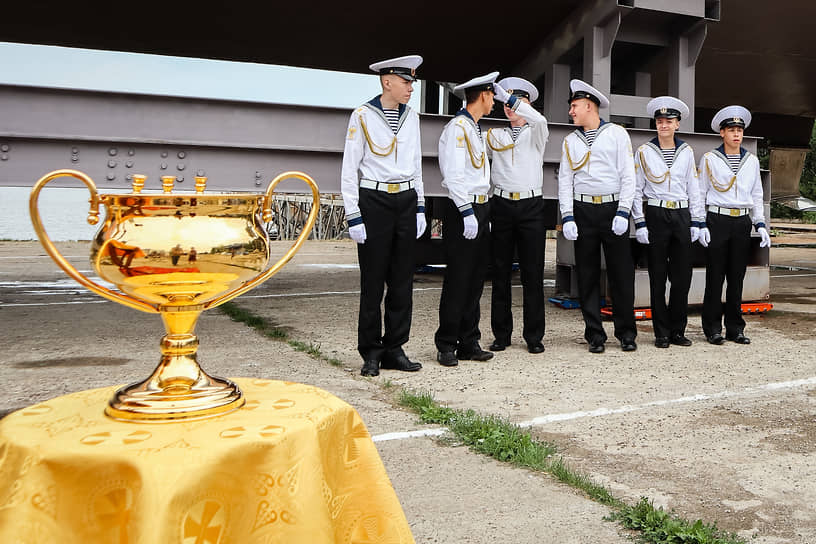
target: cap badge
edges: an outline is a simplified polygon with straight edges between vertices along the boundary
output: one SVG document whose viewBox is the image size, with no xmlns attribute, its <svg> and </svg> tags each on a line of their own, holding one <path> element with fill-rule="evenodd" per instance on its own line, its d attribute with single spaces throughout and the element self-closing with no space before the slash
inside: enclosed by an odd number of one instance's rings
<svg viewBox="0 0 816 544">
<path fill-rule="evenodd" d="M 663 114 L 667 114 L 668 112 L 667 108 L 666 107 L 662 107 L 660 110 L 660 113 Z"/>
<path fill-rule="evenodd" d="M 738 117 L 734 117 L 733 120 L 733 121 L 737 123 L 741 123 L 742 121 L 742 119 Z"/>
</svg>

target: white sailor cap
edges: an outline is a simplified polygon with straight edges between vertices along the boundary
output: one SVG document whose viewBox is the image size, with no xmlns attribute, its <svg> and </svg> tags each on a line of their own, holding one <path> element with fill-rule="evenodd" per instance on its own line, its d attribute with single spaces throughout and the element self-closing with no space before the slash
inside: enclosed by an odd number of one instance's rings
<svg viewBox="0 0 816 544">
<path fill-rule="evenodd" d="M 752 119 L 751 113 L 744 107 L 737 105 L 732 105 L 721 109 L 717 113 L 711 121 L 711 127 L 714 132 L 718 132 L 722 129 L 732 126 L 738 126 L 746 129 L 750 124 Z"/>
<path fill-rule="evenodd" d="M 536 87 L 531 83 L 523 78 L 515 77 L 507 77 L 496 83 L 512 95 L 527 98 L 530 102 L 534 102 L 538 98 L 539 93 Z"/>
<path fill-rule="evenodd" d="M 646 108 L 648 115 L 656 119 L 660 117 L 667 118 L 677 118 L 678 120 L 685 116 L 689 115 L 689 108 L 684 102 L 676 98 L 669 96 L 660 96 L 649 101 Z"/>
<path fill-rule="evenodd" d="M 416 81 L 416 69 L 423 63 L 423 58 L 418 55 L 409 55 L 407 56 L 399 57 L 378 62 L 370 65 L 369 68 L 373 71 L 381 75 L 394 74 L 399 76 L 408 81 Z"/>
<path fill-rule="evenodd" d="M 500 74 L 496 71 L 485 75 L 476 77 L 466 82 L 456 86 L 453 90 L 454 94 L 460 97 L 462 97 L 467 89 L 475 88 L 479 90 L 488 90 L 493 91 L 493 85 L 497 76 Z"/>
<path fill-rule="evenodd" d="M 570 89 L 571 93 L 568 102 L 570 103 L 577 99 L 586 98 L 597 104 L 601 108 L 605 108 L 609 107 L 609 100 L 605 95 L 590 85 L 583 81 L 578 79 L 574 79 L 570 81 Z"/>
</svg>

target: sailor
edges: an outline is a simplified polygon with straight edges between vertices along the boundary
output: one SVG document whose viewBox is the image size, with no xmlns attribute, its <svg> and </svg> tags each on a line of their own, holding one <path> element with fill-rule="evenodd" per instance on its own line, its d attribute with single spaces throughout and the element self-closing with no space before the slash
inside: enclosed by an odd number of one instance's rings
<svg viewBox="0 0 816 544">
<path fill-rule="evenodd" d="M 401 346 L 409 339 L 412 312 L 412 287 L 415 264 L 414 255 L 415 240 L 423 234 L 426 226 L 419 119 L 418 113 L 407 105 L 412 93 L 417 69 L 424 59 L 416 54 L 373 63 L 369 69 L 379 74 L 382 93 L 356 109 L 351 115 L 346 135 L 341 175 L 341 188 L 350 237 L 357 243 L 361 288 L 358 327 L 358 350 L 364 361 L 361 371 L 362 376 L 378 376 L 380 368 L 416 372 L 422 365 L 408 359 Z M 381 309 L 385 285 L 389 286 L 384 303 L 384 333 Z"/>
<path fill-rule="evenodd" d="M 700 224 L 700 243 L 707 248 L 706 280 L 702 314 L 702 327 L 708 343 L 719 345 L 726 340 L 749 345 L 750 339 L 744 335 L 745 322 L 741 314 L 741 300 L 744 280 L 751 247 L 751 229 L 753 224 L 760 238 L 759 248 L 770 247 L 771 241 L 765 224 L 763 195 L 758 158 L 741 146 L 744 132 L 751 122 L 751 113 L 743 106 L 733 105 L 722 109 L 712 118 L 711 129 L 721 135 L 724 144 L 704 154 L 699 163 L 699 185 L 707 210 L 705 222 Z M 724 306 L 721 299 L 724 279 L 727 283 Z M 722 334 L 723 313 L 725 325 L 725 339 Z"/>
<path fill-rule="evenodd" d="M 456 366 L 459 360 L 486 361 L 493 357 L 493 353 L 483 350 L 479 344 L 480 298 L 482 294 L 489 250 L 489 212 L 490 166 L 486 153 L 485 136 L 478 121 L 493 110 L 494 84 L 498 71 L 486 75 L 474 78 L 454 88 L 454 93 L 465 98 L 465 104 L 443 129 L 438 146 L 442 185 L 447 192 L 444 208 L 442 230 L 446 261 L 446 268 L 439 308 L 439 326 L 435 334 L 438 362 L 444 366 Z"/>
<path fill-rule="evenodd" d="M 488 349 L 500 352 L 510 345 L 513 326 L 511 307 L 511 274 L 514 251 L 518 252 L 521 281 L 523 288 L 523 336 L 529 352 L 535 354 L 544 352 L 542 340 L 545 330 L 545 303 L 543 285 L 543 277 L 546 229 L 542 194 L 543 178 L 543 156 L 549 133 L 547 119 L 530 105 L 539 95 L 537 88 L 527 80 L 516 77 L 506 77 L 494 86 L 496 100 L 504 103 L 504 112 L 510 122 L 510 127 L 488 130 L 486 138 L 488 156 L 492 158 L 491 176 L 492 182 L 491 221 L 492 269 L 491 326 L 495 339 Z"/>
<path fill-rule="evenodd" d="M 689 114 L 688 106 L 679 99 L 667 95 L 652 99 L 647 105 L 647 114 L 655 119 L 657 137 L 639 147 L 635 154 L 636 183 L 632 212 L 638 242 L 648 245 L 647 251 L 652 317 L 656 347 L 667 348 L 672 344 L 689 347 L 692 343 L 685 335 L 687 320 L 688 296 L 692 274 L 691 250 L 693 242 L 697 240 L 699 232 L 698 224 L 705 221 L 703 201 L 699 192 L 695 157 L 691 147 L 676 136 L 681 118 Z M 667 279 L 670 283 L 669 302 L 665 302 Z"/>
<path fill-rule="evenodd" d="M 585 324 L 585 338 L 592 353 L 604 352 L 607 337 L 602 324 L 600 310 L 600 254 L 603 247 L 613 309 L 614 335 L 620 341 L 623 352 L 637 350 L 635 339 L 637 334 L 634 316 L 634 270 L 629 239 L 629 218 L 635 187 L 634 164 L 630 139 L 624 127 L 607 122 L 600 118 L 599 108 L 607 108 L 610 102 L 600 91 L 580 80 L 575 79 L 570 82 L 569 115 L 578 128 L 564 139 L 559 170 L 559 205 L 562 218 L 562 231 L 566 239 L 575 241 L 575 267 L 581 308 Z"/>
</svg>

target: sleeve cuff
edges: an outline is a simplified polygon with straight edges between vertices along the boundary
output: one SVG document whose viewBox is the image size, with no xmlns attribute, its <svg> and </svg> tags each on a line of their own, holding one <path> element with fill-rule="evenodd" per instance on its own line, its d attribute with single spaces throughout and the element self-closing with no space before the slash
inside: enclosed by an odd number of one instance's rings
<svg viewBox="0 0 816 544">
<path fill-rule="evenodd" d="M 691 221 L 691 227 L 704 228 L 706 228 L 706 222 L 704 221 Z"/>
<path fill-rule="evenodd" d="M 574 216 L 570 215 L 569 215 L 562 217 L 562 224 L 569 222 L 573 222 L 575 221 Z"/>
<path fill-rule="evenodd" d="M 361 216 L 358 214 L 356 214 L 356 217 L 347 217 L 347 222 L 349 227 L 356 226 L 362 224 L 363 224 L 363 220 Z"/>
<path fill-rule="evenodd" d="M 618 209 L 617 213 L 616 211 L 616 216 L 619 216 L 625 218 L 623 219 L 628 219 L 630 215 L 628 210 L 622 209 Z"/>
<path fill-rule="evenodd" d="M 516 95 L 511 95 L 507 102 L 507 106 L 514 111 L 516 111 L 519 106 L 521 102 Z"/>
<path fill-rule="evenodd" d="M 472 206 L 470 202 L 469 202 L 457 207 L 462 217 L 466 217 L 466 216 L 474 214 L 474 212 Z"/>
<path fill-rule="evenodd" d="M 644 228 L 647 226 L 646 221 L 638 221 L 640 222 L 636 222 L 635 225 L 636 230 L 639 229 Z"/>
<path fill-rule="evenodd" d="M 759 230 L 757 229 L 761 228 L 767 228 L 765 223 L 763 222 L 758 222 L 757 224 L 756 222 L 755 229 Z"/>
</svg>

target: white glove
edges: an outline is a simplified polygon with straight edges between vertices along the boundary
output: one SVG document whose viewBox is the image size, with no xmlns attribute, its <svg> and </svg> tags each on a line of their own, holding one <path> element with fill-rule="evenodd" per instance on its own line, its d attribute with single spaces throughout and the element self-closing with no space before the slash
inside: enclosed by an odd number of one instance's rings
<svg viewBox="0 0 816 544">
<path fill-rule="evenodd" d="M 424 213 L 416 213 L 416 238 L 419 239 L 425 231 L 427 225 L 426 218 Z"/>
<path fill-rule="evenodd" d="M 771 243 L 770 236 L 766 228 L 761 227 L 756 230 L 760 235 L 761 238 L 760 247 L 764 248 L 765 247 L 770 247 Z"/>
<path fill-rule="evenodd" d="M 355 242 L 359 244 L 363 244 L 367 238 L 366 229 L 364 223 L 362 223 L 357 225 L 349 227 L 349 235 Z"/>
<path fill-rule="evenodd" d="M 503 103 L 507 103 L 511 95 L 502 87 L 496 83 L 493 84 L 494 92 L 494 99 Z"/>
<path fill-rule="evenodd" d="M 636 229 L 636 238 L 639 243 L 644 244 L 649 244 L 649 233 L 648 228 L 644 226 Z"/>
<path fill-rule="evenodd" d="M 629 220 L 617 215 L 613 218 L 612 230 L 614 234 L 619 236 L 623 234 L 629 230 Z"/>
<path fill-rule="evenodd" d="M 698 240 L 702 246 L 707 248 L 710 242 L 711 238 L 709 229 L 706 227 L 702 227 L 699 232 L 699 236 Z"/>
<path fill-rule="evenodd" d="M 569 221 L 562 224 L 562 232 L 564 236 L 567 240 L 573 241 L 577 240 L 578 236 L 578 231 L 577 224 L 573 221 Z"/>
<path fill-rule="evenodd" d="M 475 239 L 478 233 L 478 221 L 475 216 L 476 215 L 471 214 L 463 218 L 464 225 L 463 234 L 464 238 L 470 240 Z"/>
<path fill-rule="evenodd" d="M 691 226 L 690 229 L 691 242 L 693 243 L 699 239 L 700 232 L 700 228 Z"/>
</svg>

